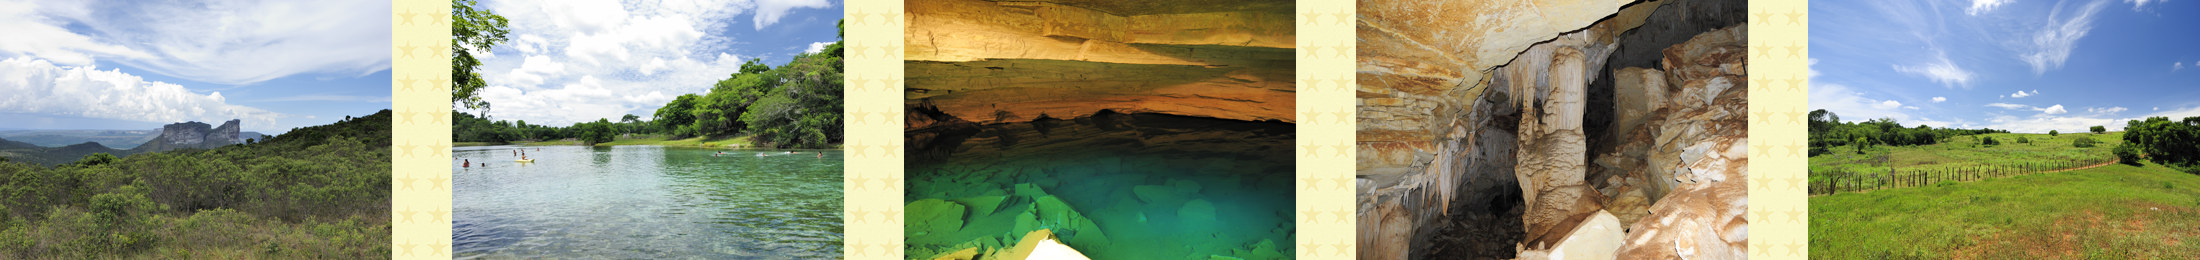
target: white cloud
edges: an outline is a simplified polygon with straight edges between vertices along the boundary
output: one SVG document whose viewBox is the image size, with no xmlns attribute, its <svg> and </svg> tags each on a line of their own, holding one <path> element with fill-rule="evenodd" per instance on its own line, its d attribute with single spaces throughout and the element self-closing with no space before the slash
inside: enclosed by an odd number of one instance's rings
<svg viewBox="0 0 2200 260">
<path fill-rule="evenodd" d="M 102 71 L 92 66 L 62 66 L 40 59 L 17 57 L 0 60 L 0 84 L 0 101 L 0 111 L 19 113 L 137 121 L 160 123 L 172 123 L 184 121 L 221 122 L 233 119 L 241 119 L 246 128 L 264 128 L 274 126 L 277 118 L 284 115 L 262 109 L 230 104 L 219 92 L 197 94 L 179 85 L 155 81 L 147 81 L 140 77 L 115 70 Z"/>
<path fill-rule="evenodd" d="M 1821 109 L 1825 109 L 1838 115 L 1846 121 L 1861 121 L 1880 118 L 1891 118 L 1899 122 L 1912 123 L 1913 119 L 1918 119 L 1900 109 L 1900 102 L 1889 100 L 1880 100 L 1867 97 L 1844 85 L 1827 83 L 1811 83 L 1809 95 L 1811 99 L 1810 106 Z M 1952 125 L 1945 122 L 1934 121 L 1934 125 Z"/>
<path fill-rule="evenodd" d="M 2135 4 L 2133 10 L 2137 11 L 2142 9 L 2151 2 L 2166 2 L 2166 0 L 2124 0 L 2124 2 L 2131 3 Z"/>
<path fill-rule="evenodd" d="M 2180 70 L 2185 67 L 2184 66 L 2182 62 L 2177 62 L 2173 63 L 2172 71 L 2175 72 Z M 2200 64 L 2196 64 L 2196 65 L 2200 65 Z"/>
<path fill-rule="evenodd" d="M 816 42 L 809 45 L 809 47 L 802 53 L 816 53 L 821 51 L 828 45 L 832 44 L 832 42 Z"/>
<path fill-rule="evenodd" d="M 1901 108 L 1905 109 L 1916 110 L 1920 109 L 1919 107 L 1913 106 L 1902 106 Z"/>
<path fill-rule="evenodd" d="M 1893 65 L 1894 69 L 1900 72 L 1921 76 L 1951 88 L 1958 87 L 1969 88 L 1968 82 L 1973 78 L 1973 73 L 1955 64 L 1942 53 L 1937 55 L 1935 61 L 1915 66 Z"/>
<path fill-rule="evenodd" d="M 1988 12 L 2000 5 L 2010 2 L 2012 0 L 1972 0 L 1972 4 L 1966 11 L 1967 14 L 1976 16 L 1975 15 Z"/>
<path fill-rule="evenodd" d="M 1984 106 L 2003 108 L 2006 109 L 2025 109 L 2030 107 L 2030 106 L 2014 104 L 2002 103 L 1991 103 Z"/>
<path fill-rule="evenodd" d="M 831 7 L 834 3 L 823 1 L 672 0 L 632 2 L 602 1 L 485 1 L 483 6 L 510 19 L 513 41 L 495 50 L 524 59 L 485 60 L 481 71 L 491 86 L 482 91 L 483 98 L 493 103 L 491 116 L 500 120 L 513 119 L 541 125 L 562 125 L 608 117 L 614 119 L 629 113 L 647 118 L 653 110 L 681 94 L 706 92 L 717 81 L 739 70 L 739 65 L 756 53 L 737 55 L 731 47 L 741 42 L 722 32 L 752 20 L 738 18 L 742 15 L 757 15 L 757 28 L 786 17 L 789 11 L 798 8 Z M 806 45 L 768 47 L 774 50 L 807 47 Z"/>
<path fill-rule="evenodd" d="M 2108 2 L 2103 0 L 2088 4 L 2078 10 L 2075 16 L 2068 19 L 2061 19 L 2063 12 L 2059 7 L 2051 12 L 2044 27 L 2038 29 L 2036 33 L 2018 58 L 2028 63 L 2036 74 L 2042 74 L 2050 69 L 2059 69 L 2070 55 L 2078 40 L 2084 37 L 2092 28 L 2091 23 L 2095 16 Z"/>
<path fill-rule="evenodd" d="M 2029 93 L 2020 90 L 2012 94 L 2008 95 L 2008 97 L 2017 98 L 2022 98 L 2027 97 L 2032 95 L 2037 92 Z"/>
<path fill-rule="evenodd" d="M 2089 113 L 2106 114 L 2113 114 L 2129 110 L 2123 107 L 2112 107 L 2101 108 L 2103 107 L 2088 107 L 2087 110 Z"/>
<path fill-rule="evenodd" d="M 1936 103 L 1945 102 L 1947 99 L 1944 97 L 1934 97 L 1933 99 L 1932 97 L 1932 102 Z"/>
<path fill-rule="evenodd" d="M 2039 110 L 2046 114 L 2052 115 L 2057 114 L 2063 114 L 2068 112 L 2064 109 L 2062 105 L 2058 104 L 2047 108 L 2035 108 L 2035 110 Z"/>
<path fill-rule="evenodd" d="M 106 2 L 98 1 L 43 1 L 53 6 L 34 6 L 24 3 L 0 3 L 0 26 L 7 38 L 0 41 L 0 52 L 27 55 L 71 65 L 88 65 L 95 59 L 102 58 L 169 76 L 220 84 L 246 85 L 297 74 L 320 73 L 363 75 L 391 68 L 391 5 L 386 1 L 354 0 L 320 1 L 246 0 Z M 426 56 L 441 50 L 420 43 L 416 55 Z M 108 42 L 89 41 L 84 35 L 97 35 Z M 62 24 L 83 32 L 60 30 Z"/>
<path fill-rule="evenodd" d="M 95 56 L 114 56 L 122 58 L 152 58 L 151 54 L 123 46 L 97 41 L 88 36 L 77 34 L 60 26 L 65 22 L 49 18 L 39 12 L 56 13 L 74 13 L 87 12 L 81 2 L 69 1 L 46 2 L 54 5 L 41 5 L 37 2 L 0 1 L 0 35 L 7 35 L 0 38 L 0 53 L 9 56 L 33 56 L 64 65 L 91 65 L 96 60 Z"/>
<path fill-rule="evenodd" d="M 792 9 L 799 8 L 824 8 L 831 7 L 831 3 L 825 0 L 756 0 L 757 12 L 753 18 L 756 29 L 760 30 L 764 27 L 775 23 Z"/>
</svg>

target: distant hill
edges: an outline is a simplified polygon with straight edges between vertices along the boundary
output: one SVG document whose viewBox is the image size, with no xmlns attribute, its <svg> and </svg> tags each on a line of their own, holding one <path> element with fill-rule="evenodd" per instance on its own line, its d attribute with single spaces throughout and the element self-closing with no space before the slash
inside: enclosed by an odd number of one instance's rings
<svg viewBox="0 0 2200 260">
<path fill-rule="evenodd" d="M 159 129 L 146 129 L 144 130 L 8 130 L 0 131 L 0 138 L 47 147 L 57 147 L 88 142 L 94 142 L 118 149 L 130 149 L 151 140 L 160 134 Z"/>
<path fill-rule="evenodd" d="M 45 147 L 22 142 L 0 139 L 0 156 L 12 161 L 24 162 L 44 166 L 74 162 L 86 155 L 97 153 L 107 153 L 119 156 L 124 156 L 126 151 L 109 148 L 97 143 L 89 142 L 59 147 Z"/>
<path fill-rule="evenodd" d="M 146 131 L 156 135 L 125 150 L 114 149 L 96 142 L 85 142 L 57 147 L 49 147 L 35 143 L 14 141 L 0 142 L 0 157 L 41 165 L 50 165 L 70 163 L 92 153 L 106 153 L 120 157 L 135 154 L 185 149 L 209 149 L 243 143 L 244 138 L 261 139 L 267 138 L 255 132 L 238 132 L 240 120 L 231 120 L 218 127 L 199 122 L 185 122 L 166 125 L 159 131 Z M 118 132 L 126 134 L 134 134 L 132 130 L 52 130 L 32 133 L 28 136 L 43 137 L 48 140 L 91 137 Z"/>
</svg>

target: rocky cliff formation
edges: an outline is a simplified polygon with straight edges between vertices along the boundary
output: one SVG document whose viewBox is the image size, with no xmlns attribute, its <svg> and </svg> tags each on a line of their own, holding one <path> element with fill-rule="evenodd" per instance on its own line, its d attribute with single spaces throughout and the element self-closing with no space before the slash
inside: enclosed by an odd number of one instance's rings
<svg viewBox="0 0 2200 260">
<path fill-rule="evenodd" d="M 215 128 L 205 123 L 194 121 L 164 125 L 160 135 L 152 140 L 128 151 L 133 154 L 191 148 L 200 149 L 208 149 L 228 145 L 241 143 L 239 120 L 230 120 Z"/>
<path fill-rule="evenodd" d="M 1360 251 L 1362 259 L 1395 259 L 1403 257 L 1550 258 L 1654 258 L 1743 257 L 1747 236 L 1742 214 L 1746 209 L 1746 30 L 1740 0 L 1667 0 L 1663 1 L 1497 1 L 1486 3 L 1399 1 L 1360 1 L 1359 92 Z M 1520 236 L 1458 237 L 1460 226 L 1501 226 L 1493 223 L 1450 223 L 1463 219 L 1519 223 Z M 1485 246 L 1456 246 L 1461 240 L 1506 239 L 1516 244 L 1495 250 Z"/>
<path fill-rule="evenodd" d="M 1042 117 L 1063 118 L 1086 116 L 1104 109 L 1125 113 L 1156 113 L 1253 121 L 1266 120 L 1293 121 L 1295 117 L 1294 16 L 1289 2 L 1243 0 L 1171 1 L 1110 1 L 1064 0 L 1020 1 L 943 0 L 906 2 L 904 66 L 907 103 L 913 108 L 922 102 L 943 113 L 975 123 L 1026 122 Z"/>
</svg>

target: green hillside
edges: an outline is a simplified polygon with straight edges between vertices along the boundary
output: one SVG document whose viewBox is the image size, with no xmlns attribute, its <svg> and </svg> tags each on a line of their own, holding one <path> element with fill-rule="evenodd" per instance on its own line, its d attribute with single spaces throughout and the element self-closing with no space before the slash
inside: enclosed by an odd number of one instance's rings
<svg viewBox="0 0 2200 260">
<path fill-rule="evenodd" d="M 390 229 L 390 110 L 383 110 L 375 114 L 326 125 L 295 129 L 284 135 L 251 144 L 140 154 L 119 158 L 94 154 L 69 164 L 49 167 L 18 162 L 0 163 L 0 259 L 45 258 L 237 259 L 271 258 L 371 259 L 388 257 Z"/>
</svg>

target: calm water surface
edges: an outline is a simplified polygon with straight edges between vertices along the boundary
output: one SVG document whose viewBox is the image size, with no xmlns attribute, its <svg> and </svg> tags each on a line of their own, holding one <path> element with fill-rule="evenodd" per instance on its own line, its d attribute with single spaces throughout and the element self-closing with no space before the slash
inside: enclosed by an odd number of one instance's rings
<svg viewBox="0 0 2200 260">
<path fill-rule="evenodd" d="M 458 258 L 499 258 L 804 259 L 839 258 L 842 254 L 842 151 L 834 150 L 762 150 L 691 149 L 650 146 L 583 147 L 577 146 L 527 147 L 495 146 L 453 148 L 453 254 Z M 534 163 L 515 163 L 514 149 L 524 149 Z M 460 159 L 475 163 L 463 168 Z"/>
</svg>

